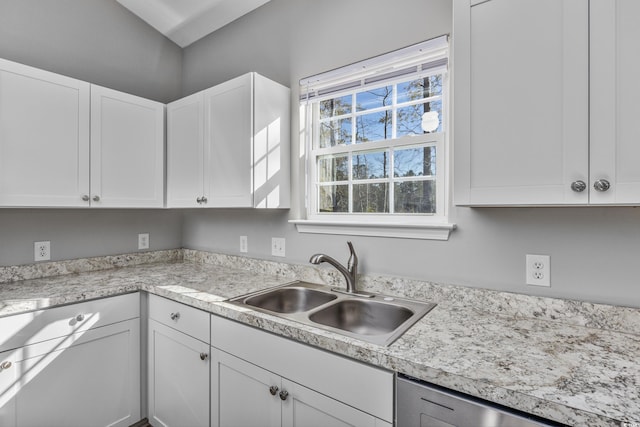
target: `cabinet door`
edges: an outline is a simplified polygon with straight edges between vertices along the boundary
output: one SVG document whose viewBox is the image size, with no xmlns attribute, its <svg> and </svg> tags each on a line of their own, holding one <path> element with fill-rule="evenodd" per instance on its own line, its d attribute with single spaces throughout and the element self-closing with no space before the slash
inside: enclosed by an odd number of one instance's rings
<svg viewBox="0 0 640 427">
<path fill-rule="evenodd" d="M 169 104 L 167 108 L 167 207 L 198 207 L 203 205 L 196 200 L 205 195 L 203 186 L 204 178 L 203 170 L 204 164 L 204 102 L 203 93 L 200 92 Z"/>
<path fill-rule="evenodd" d="M 91 85 L 91 204 L 96 207 L 163 207 L 164 201 L 164 104 L 98 86 Z"/>
<path fill-rule="evenodd" d="M 281 423 L 281 399 L 279 395 L 281 388 L 281 380 L 279 376 L 220 350 L 212 348 L 211 392 L 211 427 L 241 426 L 250 427 L 279 427 Z"/>
<path fill-rule="evenodd" d="M 386 425 L 390 425 L 381 421 L 370 415 L 312 390 L 290 381 L 282 379 L 282 389 L 288 392 L 287 399 L 282 402 L 282 427 L 298 427 L 315 426 L 332 427 L 365 426 L 372 427 Z"/>
<path fill-rule="evenodd" d="M 523 0 L 515 2 L 510 0 L 454 0 L 454 100 L 455 200 L 457 204 L 494 205 L 588 204 L 588 191 L 575 192 L 570 185 L 577 180 L 588 182 L 589 34 L 588 0 Z"/>
<path fill-rule="evenodd" d="M 0 353 L 0 363 L 7 367 L 0 370 L 0 424 L 4 427 L 37 426 L 64 426 L 68 427 L 103 426 L 128 426 L 140 420 L 140 398 L 139 319 L 133 319 Z"/>
<path fill-rule="evenodd" d="M 640 169 L 637 164 L 640 159 L 640 106 L 638 102 L 640 96 L 640 57 L 638 53 L 640 2 L 633 0 L 590 0 L 591 51 L 590 72 L 591 116 L 590 120 L 591 142 L 590 170 L 591 174 L 591 203 L 600 204 L 638 204 L 640 200 Z M 594 184 L 599 180 L 608 180 L 611 187 L 606 191 L 595 191 Z"/>
<path fill-rule="evenodd" d="M 209 425 L 209 345 L 150 319 L 149 319 L 148 344 L 149 357 L 148 362 L 148 386 L 149 420 L 155 426 L 185 426 L 196 427 Z"/>
<path fill-rule="evenodd" d="M 89 194 L 89 101 L 90 87 L 88 83 L 0 59 L 0 206 L 89 206 L 81 197 Z"/>
<path fill-rule="evenodd" d="M 249 73 L 209 89 L 204 92 L 205 113 L 205 195 L 208 200 L 207 205 L 213 207 L 253 207 L 252 169 L 253 165 L 253 140 L 252 136 L 253 118 L 252 98 L 253 94 L 253 75 Z"/>
</svg>

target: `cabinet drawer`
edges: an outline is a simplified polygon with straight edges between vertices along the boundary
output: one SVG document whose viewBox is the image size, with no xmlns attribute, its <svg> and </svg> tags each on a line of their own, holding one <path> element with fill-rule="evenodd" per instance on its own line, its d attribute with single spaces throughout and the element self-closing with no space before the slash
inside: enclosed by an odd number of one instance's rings
<svg viewBox="0 0 640 427">
<path fill-rule="evenodd" d="M 0 318 L 0 352 L 87 330 L 139 317 L 140 310 L 139 293 L 134 293 L 79 303 Z"/>
<path fill-rule="evenodd" d="M 149 295 L 149 318 L 193 337 L 206 343 L 210 343 L 210 338 L 209 313 L 165 298 L 154 295 Z"/>
<path fill-rule="evenodd" d="M 288 379 L 388 422 L 393 423 L 394 381 L 393 372 L 382 369 L 322 350 L 245 325 L 213 315 L 211 315 L 212 346 Z"/>
</svg>

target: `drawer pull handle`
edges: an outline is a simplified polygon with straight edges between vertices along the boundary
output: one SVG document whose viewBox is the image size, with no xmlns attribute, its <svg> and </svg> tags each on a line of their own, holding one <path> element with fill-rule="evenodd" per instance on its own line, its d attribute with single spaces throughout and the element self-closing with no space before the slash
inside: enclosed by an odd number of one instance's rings
<svg viewBox="0 0 640 427">
<path fill-rule="evenodd" d="M 277 386 L 270 386 L 269 391 L 272 396 L 275 396 L 279 389 Z"/>
<path fill-rule="evenodd" d="M 12 365 L 13 364 L 9 361 L 5 361 L 0 365 L 0 369 L 3 370 L 9 369 Z"/>
<path fill-rule="evenodd" d="M 176 321 L 180 318 L 180 313 L 178 312 L 174 313 L 171 313 L 170 316 L 171 320 Z"/>
<path fill-rule="evenodd" d="M 286 400 L 288 396 L 288 392 L 284 390 L 279 393 L 280 400 L 284 401 Z"/>
<path fill-rule="evenodd" d="M 76 321 L 78 322 L 82 322 L 85 318 L 86 317 L 82 314 L 78 314 L 76 317 Z"/>
<path fill-rule="evenodd" d="M 203 362 L 204 361 L 208 359 L 208 354 L 206 353 L 200 353 L 200 358 Z"/>
</svg>

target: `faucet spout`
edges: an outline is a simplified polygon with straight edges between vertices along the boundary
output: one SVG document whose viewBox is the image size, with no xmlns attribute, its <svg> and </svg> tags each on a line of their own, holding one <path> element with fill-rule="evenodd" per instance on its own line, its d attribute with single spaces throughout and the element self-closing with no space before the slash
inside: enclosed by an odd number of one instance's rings
<svg viewBox="0 0 640 427">
<path fill-rule="evenodd" d="M 346 292 L 355 293 L 356 291 L 357 269 L 358 259 L 352 244 L 351 242 L 347 242 L 350 250 L 350 257 L 346 267 L 333 258 L 325 254 L 315 254 L 310 259 L 310 263 L 317 265 L 326 262 L 330 264 L 334 267 L 344 276 L 346 283 Z"/>
</svg>

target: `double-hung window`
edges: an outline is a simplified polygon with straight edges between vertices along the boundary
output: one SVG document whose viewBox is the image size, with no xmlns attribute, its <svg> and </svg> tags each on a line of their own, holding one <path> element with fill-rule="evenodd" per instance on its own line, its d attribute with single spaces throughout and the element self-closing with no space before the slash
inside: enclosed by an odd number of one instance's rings
<svg viewBox="0 0 640 427">
<path fill-rule="evenodd" d="M 306 141 L 307 167 L 307 221 L 295 221 L 300 231 L 325 232 L 417 238 L 446 238 L 453 226 L 447 223 L 446 177 L 448 88 L 447 68 L 448 50 L 447 36 L 444 36 L 336 70 L 301 80 L 301 137 Z"/>
</svg>

